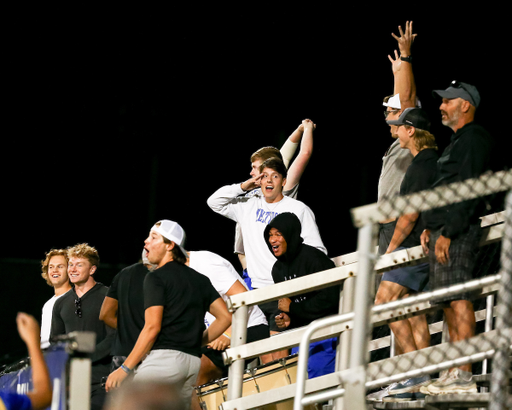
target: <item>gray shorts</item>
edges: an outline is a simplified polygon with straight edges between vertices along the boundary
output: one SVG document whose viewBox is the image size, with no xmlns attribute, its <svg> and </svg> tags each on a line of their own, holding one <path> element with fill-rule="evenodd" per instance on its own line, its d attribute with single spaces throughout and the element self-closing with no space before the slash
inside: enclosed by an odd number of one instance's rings
<svg viewBox="0 0 512 410">
<path fill-rule="evenodd" d="M 477 225 L 471 225 L 467 232 L 451 240 L 449 251 L 449 260 L 447 265 L 443 265 L 437 262 L 435 255 L 435 245 L 437 240 L 441 234 L 441 230 L 431 232 L 429 244 L 429 253 L 430 271 L 429 286 L 430 290 L 434 290 L 469 281 L 473 279 L 473 272 L 477 258 L 479 249 L 479 244 L 482 233 L 481 227 Z M 434 303 L 445 303 L 456 300 L 470 300 L 474 297 L 474 293 L 468 292 L 457 295 L 436 299 Z"/>
<path fill-rule="evenodd" d="M 201 363 L 201 359 L 199 357 L 174 350 L 152 350 L 137 368 L 133 381 L 155 381 L 172 383 L 177 389 L 181 391 L 181 396 L 186 407 L 190 406 L 192 395 L 199 371 Z"/>
</svg>

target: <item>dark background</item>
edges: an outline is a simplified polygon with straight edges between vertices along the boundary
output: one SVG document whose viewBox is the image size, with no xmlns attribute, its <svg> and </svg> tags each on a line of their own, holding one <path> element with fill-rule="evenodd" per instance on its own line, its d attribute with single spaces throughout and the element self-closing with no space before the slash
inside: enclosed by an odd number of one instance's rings
<svg viewBox="0 0 512 410">
<path fill-rule="evenodd" d="M 498 143 L 493 166 L 502 170 L 510 154 L 503 147 L 510 146 L 508 76 L 509 35 L 500 17 L 504 12 L 488 6 L 467 10 L 428 3 L 428 8 L 401 10 L 398 2 L 370 6 L 367 2 L 349 7 L 333 8 L 263 5 L 206 8 L 199 4 L 183 7 L 116 9 L 96 8 L 77 2 L 72 8 L 16 10 L 6 14 L 3 59 L 4 110 L 2 133 L 2 195 L 0 263 L 1 279 L 0 358 L 7 362 L 25 351 L 15 329 L 15 312 L 22 310 L 40 318 L 42 305 L 53 293 L 40 276 L 40 262 L 48 250 L 86 242 L 98 249 L 102 261 L 95 279 L 108 285 L 119 269 L 138 260 L 148 231 L 156 220 L 166 218 L 178 221 L 187 232 L 189 250 L 211 250 L 231 260 L 240 269 L 233 252 L 234 223 L 212 212 L 205 201 L 220 186 L 245 180 L 250 172 L 249 154 L 266 145 L 280 146 L 304 118 L 310 118 L 318 125 L 314 137 L 314 153 L 300 184 L 299 198 L 313 209 L 324 242 L 331 257 L 355 251 L 357 234 L 350 217 L 351 208 L 375 202 L 382 156 L 392 141 L 382 115 L 382 97 L 393 93 L 392 67 L 387 57 L 398 46 L 390 34 L 411 19 L 418 37 L 412 50 L 419 97 L 429 114 L 441 150 L 448 142 L 451 131 L 440 124 L 439 101 L 431 97 L 431 89 L 445 89 L 453 79 L 477 85 L 483 99 L 476 118 L 492 132 Z"/>
</svg>

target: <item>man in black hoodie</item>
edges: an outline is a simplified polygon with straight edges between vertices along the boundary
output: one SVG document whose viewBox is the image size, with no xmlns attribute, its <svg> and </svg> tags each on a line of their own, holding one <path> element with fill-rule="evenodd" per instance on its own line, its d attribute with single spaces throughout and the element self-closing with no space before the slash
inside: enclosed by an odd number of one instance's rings
<svg viewBox="0 0 512 410">
<path fill-rule="evenodd" d="M 269 249 L 277 259 L 272 269 L 272 276 L 275 283 L 277 283 L 330 269 L 335 267 L 334 263 L 326 254 L 314 247 L 304 244 L 301 235 L 301 222 L 294 213 L 285 212 L 278 215 L 269 223 L 264 232 L 264 236 Z M 276 324 L 282 329 L 290 329 L 308 325 L 314 320 L 339 313 L 340 286 L 338 285 L 319 290 L 281 299 L 278 304 L 279 309 L 276 313 Z M 330 339 L 310 344 L 310 360 L 308 366 L 309 379 L 314 377 L 334 371 L 336 348 L 337 339 Z"/>
</svg>

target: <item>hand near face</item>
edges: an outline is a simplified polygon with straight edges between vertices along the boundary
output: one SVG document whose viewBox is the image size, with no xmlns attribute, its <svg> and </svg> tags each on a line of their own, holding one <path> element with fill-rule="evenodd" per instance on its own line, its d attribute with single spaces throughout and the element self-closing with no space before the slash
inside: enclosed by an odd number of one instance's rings
<svg viewBox="0 0 512 410">
<path fill-rule="evenodd" d="M 263 176 L 263 173 L 258 173 L 258 174 L 242 183 L 241 186 L 242 190 L 246 191 L 251 191 L 261 186 L 261 180 Z"/>
</svg>

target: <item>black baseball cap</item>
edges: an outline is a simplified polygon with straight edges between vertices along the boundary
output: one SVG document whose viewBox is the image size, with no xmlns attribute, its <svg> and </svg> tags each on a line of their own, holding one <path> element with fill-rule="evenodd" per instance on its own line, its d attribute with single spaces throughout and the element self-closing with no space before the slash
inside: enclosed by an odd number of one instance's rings
<svg viewBox="0 0 512 410">
<path fill-rule="evenodd" d="M 476 87 L 472 85 L 463 82 L 453 81 L 446 90 L 436 90 L 432 91 L 433 95 L 448 99 L 461 98 L 471 103 L 475 108 L 479 106 L 480 100 L 480 95 Z"/>
<path fill-rule="evenodd" d="M 431 123 L 425 111 L 422 109 L 414 107 L 410 107 L 405 109 L 402 113 L 398 119 L 386 121 L 389 125 L 407 125 L 412 126 L 416 128 L 424 130 L 429 131 Z"/>
</svg>

